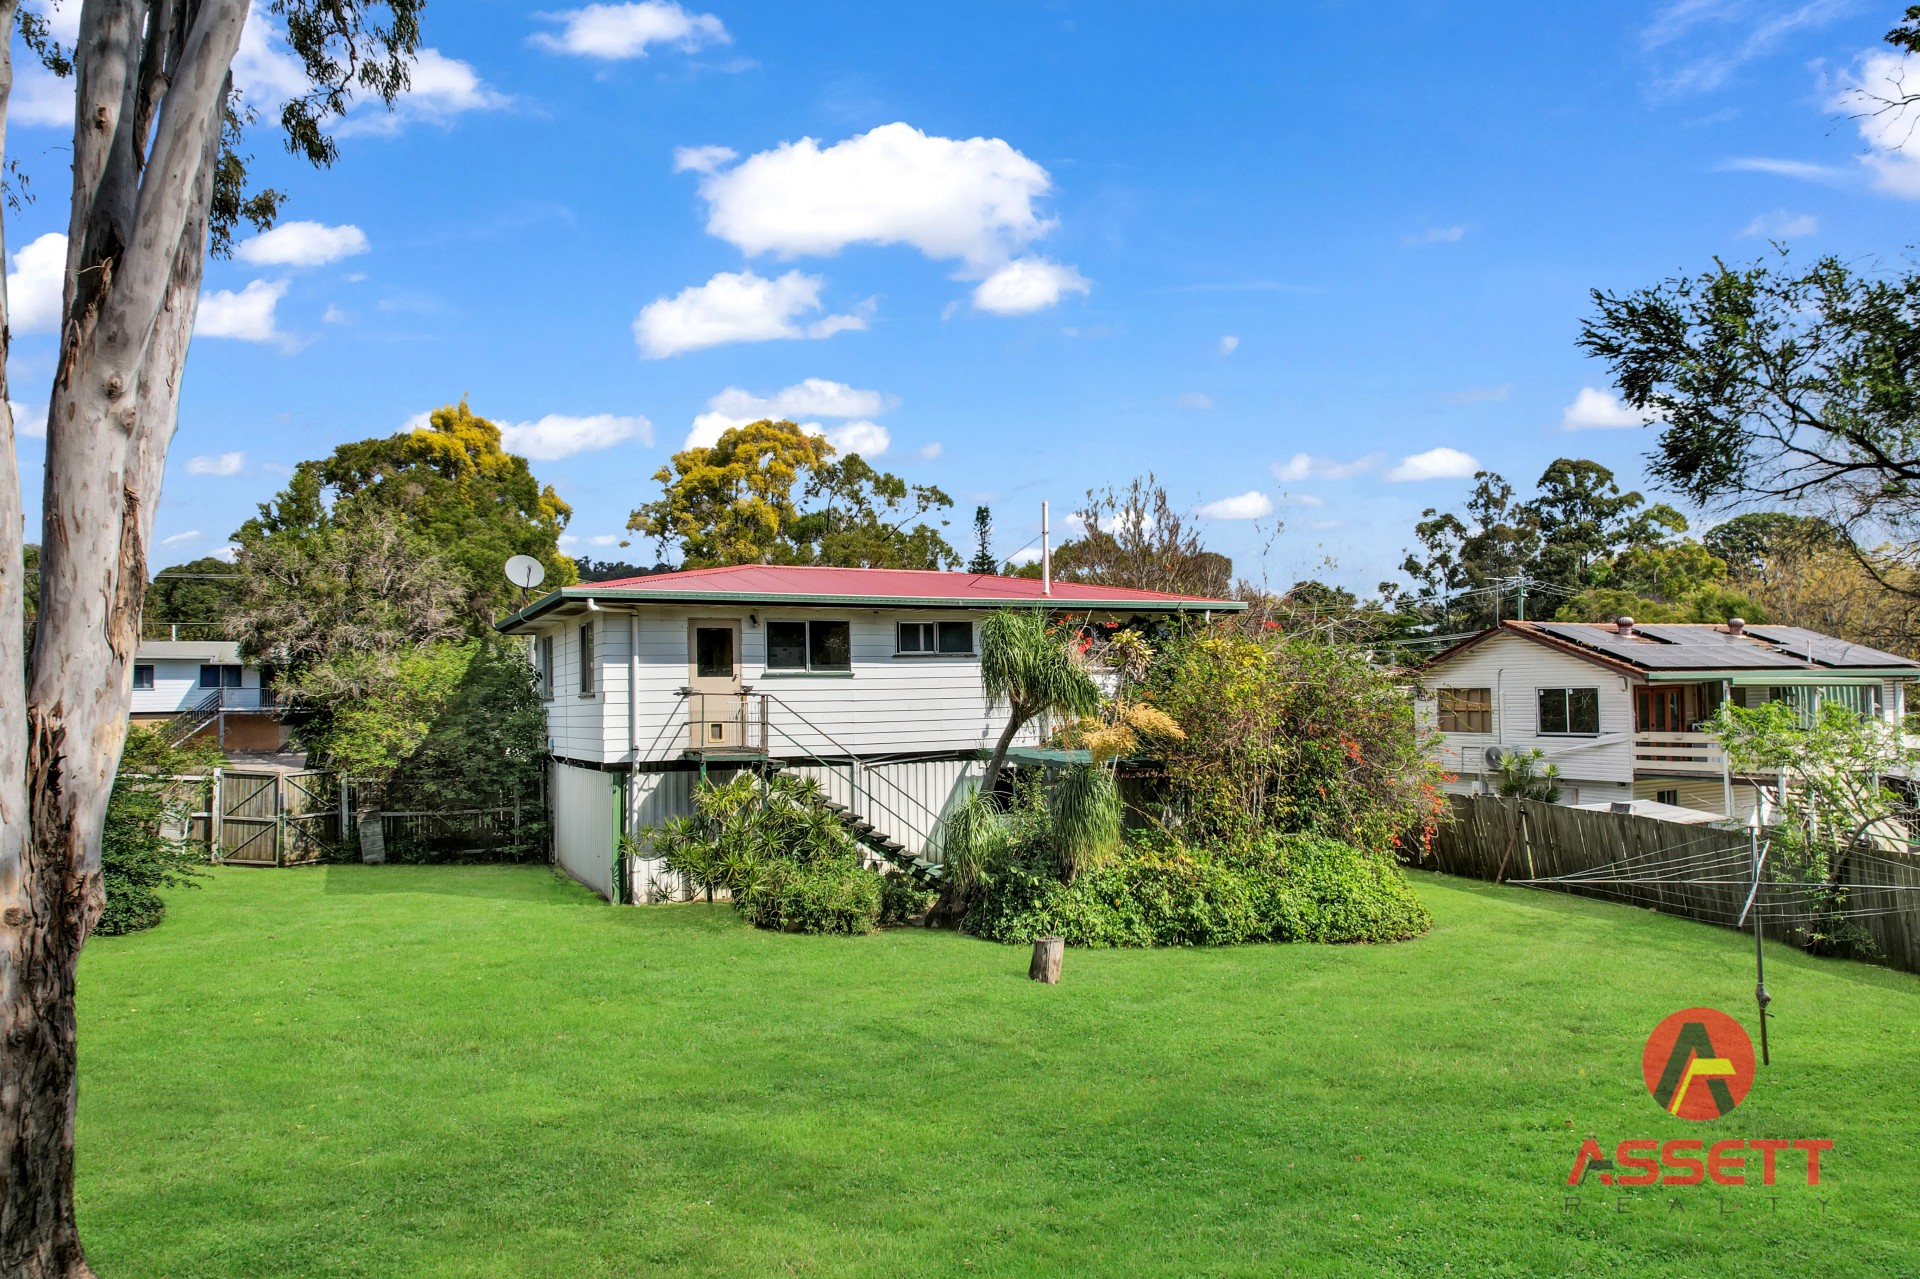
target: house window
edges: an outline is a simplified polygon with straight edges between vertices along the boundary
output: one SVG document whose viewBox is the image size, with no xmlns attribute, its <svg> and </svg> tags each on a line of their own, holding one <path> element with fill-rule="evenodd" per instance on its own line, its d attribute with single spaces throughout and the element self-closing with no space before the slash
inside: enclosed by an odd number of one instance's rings
<svg viewBox="0 0 1920 1279">
<path fill-rule="evenodd" d="M 537 683 L 542 700 L 551 700 L 554 695 L 555 682 L 554 675 L 554 636 L 544 635 L 538 638 L 536 647 L 537 673 Z"/>
<path fill-rule="evenodd" d="M 771 671 L 851 671 L 850 621 L 815 620 L 811 621 L 768 621 L 767 626 L 767 668 Z"/>
<path fill-rule="evenodd" d="M 133 680 L 132 687 L 136 690 L 150 690 L 154 689 L 155 667 L 150 664 L 138 664 L 133 667 Z"/>
<path fill-rule="evenodd" d="M 1656 791 L 1655 802 L 1672 806 L 1680 806 L 1679 790 L 1674 789 Z"/>
<path fill-rule="evenodd" d="M 731 678 L 735 672 L 734 643 L 734 630 L 731 626 L 719 627 L 703 627 L 695 627 L 695 668 L 697 676 L 703 678 Z"/>
<path fill-rule="evenodd" d="M 595 676 L 596 672 L 594 644 L 595 640 L 593 623 L 589 621 L 579 627 L 580 664 L 579 675 L 579 695 L 584 696 L 592 696 L 595 691 Z"/>
<path fill-rule="evenodd" d="M 1538 690 L 1538 734 L 1545 735 L 1595 736 L 1599 734 L 1599 689 L 1590 688 L 1551 688 Z"/>
<path fill-rule="evenodd" d="M 219 688 L 236 689 L 242 687 L 243 666 L 235 665 L 213 664 L 204 664 L 200 667 L 199 687 L 203 689 L 215 689 Z"/>
<path fill-rule="evenodd" d="M 973 655 L 973 624 L 969 621 L 940 621 L 936 622 L 905 622 L 897 624 L 897 654 L 905 656 L 934 655 Z"/>
<path fill-rule="evenodd" d="M 1438 691 L 1438 727 L 1440 731 L 1462 733 L 1492 733 L 1492 711 L 1491 690 L 1486 688 L 1443 688 Z"/>
</svg>

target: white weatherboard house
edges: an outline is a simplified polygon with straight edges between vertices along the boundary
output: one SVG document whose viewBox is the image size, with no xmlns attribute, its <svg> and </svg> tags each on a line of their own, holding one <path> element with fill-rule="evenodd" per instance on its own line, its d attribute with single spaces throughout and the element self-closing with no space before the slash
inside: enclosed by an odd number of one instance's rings
<svg viewBox="0 0 1920 1279">
<path fill-rule="evenodd" d="M 141 640 L 132 669 L 131 721 L 136 724 L 160 728 L 175 740 L 212 736 L 223 749 L 242 751 L 276 751 L 286 741 L 281 715 L 259 666 L 242 662 L 237 641 L 202 639 Z"/>
<path fill-rule="evenodd" d="M 1440 758 L 1458 794 L 1490 790 L 1499 752 L 1539 749 L 1561 769 L 1562 804 L 1649 801 L 1720 815 L 1744 816 L 1754 808 L 1755 791 L 1730 772 L 1717 742 L 1701 728 L 1727 700 L 1743 707 L 1782 699 L 1807 710 L 1839 701 L 1864 715 L 1902 720 L 1909 684 L 1920 677 L 1920 663 L 1801 628 L 1756 624 L 1637 624 L 1625 617 L 1606 624 L 1504 621 L 1433 657 L 1421 671 L 1420 714 L 1440 735 Z"/>
<path fill-rule="evenodd" d="M 694 784 L 744 768 L 776 766 L 819 780 L 871 852 L 892 861 L 938 862 L 939 819 L 973 787 L 1007 717 L 989 708 L 979 678 L 978 626 L 994 609 L 1044 609 L 1093 623 L 1237 611 L 1237 602 L 1019 578 L 927 571 L 746 565 L 683 571 L 562 588 L 499 623 L 503 632 L 528 638 L 547 707 L 555 859 L 564 870 L 612 901 L 649 901 L 686 895 L 654 858 L 621 859 L 620 837 L 688 812 Z M 1020 745 L 1037 745 L 1042 726 L 1025 729 Z"/>
</svg>

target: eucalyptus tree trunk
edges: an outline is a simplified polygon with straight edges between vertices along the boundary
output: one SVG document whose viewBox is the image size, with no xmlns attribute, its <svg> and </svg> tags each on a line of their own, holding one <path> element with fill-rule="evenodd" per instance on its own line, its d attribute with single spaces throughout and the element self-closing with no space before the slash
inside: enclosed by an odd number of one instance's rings
<svg viewBox="0 0 1920 1279">
<path fill-rule="evenodd" d="M 245 0 L 84 0 L 76 52 L 77 86 L 66 303 L 48 417 L 39 614 L 31 653 L 23 653 L 22 532 L 10 421 L 0 458 L 0 818 L 0 1275 L 30 1279 L 89 1275 L 75 1225 L 72 1189 L 75 1089 L 74 977 L 78 954 L 102 907 L 99 853 L 105 811 L 126 731 L 150 536 L 198 295 L 232 62 L 247 13 Z M 9 37 L 18 0 L 0 0 Z"/>
</svg>

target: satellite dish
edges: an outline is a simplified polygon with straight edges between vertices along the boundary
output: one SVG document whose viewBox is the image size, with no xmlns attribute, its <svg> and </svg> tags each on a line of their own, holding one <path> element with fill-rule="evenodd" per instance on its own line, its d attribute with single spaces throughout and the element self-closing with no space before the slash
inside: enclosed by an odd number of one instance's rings
<svg viewBox="0 0 1920 1279">
<path fill-rule="evenodd" d="M 525 555 L 515 555 L 506 562 L 505 573 L 508 580 L 511 584 L 525 590 L 537 587 L 544 580 L 545 570 L 541 562 L 533 557 Z"/>
</svg>

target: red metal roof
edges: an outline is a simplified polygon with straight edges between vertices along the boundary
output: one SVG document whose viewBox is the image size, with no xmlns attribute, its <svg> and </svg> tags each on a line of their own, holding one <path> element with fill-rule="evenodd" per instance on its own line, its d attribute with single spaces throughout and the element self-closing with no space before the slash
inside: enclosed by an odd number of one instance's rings
<svg viewBox="0 0 1920 1279">
<path fill-rule="evenodd" d="M 1243 602 L 1125 588 L 1061 582 L 1053 583 L 1051 593 L 1043 594 L 1039 580 L 955 572 L 767 565 L 743 565 L 680 571 L 576 585 L 556 590 L 497 623 L 499 629 L 510 632 L 556 608 L 585 601 L 624 602 L 710 601 L 836 605 L 886 605 L 908 608 L 985 608 L 1019 606 L 1176 612 L 1209 610 L 1236 611 L 1246 608 Z"/>
<path fill-rule="evenodd" d="M 1165 605 L 1179 602 L 1202 607 L 1237 608 L 1239 602 L 1126 588 L 1054 581 L 1050 594 L 1043 594 L 1039 579 L 935 571 L 774 565 L 742 565 L 688 570 L 583 584 L 570 590 L 623 591 L 680 595 L 695 594 L 894 599 L 931 599 L 990 604 L 1010 601 L 1051 600 L 1063 603 L 1103 603 L 1130 602 Z"/>
</svg>

